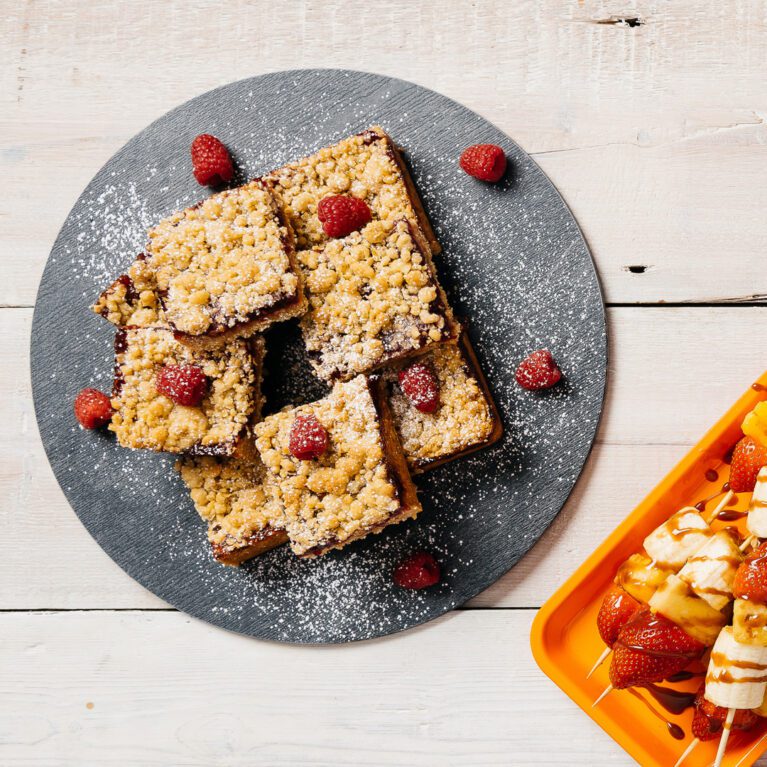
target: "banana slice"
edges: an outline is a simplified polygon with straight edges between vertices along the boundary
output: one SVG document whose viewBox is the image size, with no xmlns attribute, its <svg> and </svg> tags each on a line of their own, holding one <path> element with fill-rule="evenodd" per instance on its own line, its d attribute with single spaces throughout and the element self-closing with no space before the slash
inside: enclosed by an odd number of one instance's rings
<svg viewBox="0 0 767 767">
<path fill-rule="evenodd" d="M 760 538 L 767 538 L 767 467 L 763 467 L 758 473 L 756 485 L 751 498 L 747 520 L 747 529 L 754 535 Z"/>
<path fill-rule="evenodd" d="M 740 643 L 734 637 L 732 626 L 723 628 L 713 647 L 706 677 L 705 698 L 715 705 L 726 708 L 751 709 L 761 706 L 767 687 L 767 648 L 761 645 Z"/>
<path fill-rule="evenodd" d="M 707 541 L 712 534 L 711 529 L 698 511 L 691 507 L 685 507 L 673 515 L 664 523 L 646 537 L 644 541 L 644 548 L 658 568 L 676 572 L 680 570 L 690 556 L 696 553 Z"/>
<path fill-rule="evenodd" d="M 716 610 L 722 610 L 733 598 L 732 587 L 737 570 L 744 558 L 733 535 L 727 530 L 719 530 L 696 552 L 689 558 L 678 574 L 681 579 L 688 583 L 693 592 L 710 604 Z"/>
</svg>

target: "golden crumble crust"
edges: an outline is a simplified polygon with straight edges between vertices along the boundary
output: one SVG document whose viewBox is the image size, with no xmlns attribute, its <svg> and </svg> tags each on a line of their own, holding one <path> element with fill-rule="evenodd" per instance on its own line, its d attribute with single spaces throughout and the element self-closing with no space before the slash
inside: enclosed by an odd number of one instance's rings
<svg viewBox="0 0 767 767">
<path fill-rule="evenodd" d="M 197 205 L 172 215 L 150 230 L 147 250 L 149 266 L 154 273 L 167 320 L 178 332 L 192 336 L 219 334 L 299 302 L 301 291 L 299 276 L 295 268 L 292 234 L 285 223 L 270 184 L 257 179 L 246 185 L 211 196 Z M 272 319 L 284 319 L 284 313 Z"/>
<path fill-rule="evenodd" d="M 387 362 L 420 352 L 433 345 L 455 337 L 456 330 L 451 311 L 434 272 L 428 252 L 421 248 L 407 219 L 401 219 L 389 224 L 376 220 L 345 238 L 330 240 L 325 245 L 298 252 L 297 256 L 304 278 L 310 308 L 301 321 L 302 332 L 312 365 L 319 376 L 327 381 L 338 379 L 345 380 L 362 373 L 369 373 Z"/>
<path fill-rule="evenodd" d="M 251 416 L 261 403 L 257 385 L 259 363 L 254 359 L 251 345 L 245 340 L 232 341 L 216 352 L 193 351 L 175 340 L 171 331 L 163 328 L 126 328 L 118 332 L 115 347 L 116 352 L 115 383 L 112 402 L 115 411 L 109 428 L 116 434 L 120 444 L 124 447 L 179 453 L 230 455 L 236 450 L 239 438 L 245 434 Z M 208 378 L 209 389 L 200 406 L 189 407 L 176 404 L 156 390 L 156 374 L 164 365 L 198 365 Z"/>
<path fill-rule="evenodd" d="M 299 555 L 312 555 L 318 551 L 342 547 L 351 541 L 403 517 L 397 517 L 403 510 L 401 489 L 392 474 L 384 445 L 378 411 L 366 378 L 360 375 L 347 383 L 336 383 L 326 399 L 269 416 L 255 427 L 257 448 L 266 467 L 269 491 L 283 507 L 285 526 L 293 551 Z M 302 461 L 292 456 L 289 449 L 289 436 L 295 417 L 300 414 L 312 414 L 328 430 L 329 449 L 316 460 Z M 411 517 L 421 510 L 420 506 L 407 509 L 407 516 Z"/>
<path fill-rule="evenodd" d="M 439 384 L 439 406 L 435 413 L 424 413 L 415 408 L 400 388 L 396 377 L 401 366 L 386 372 L 390 385 L 389 403 L 396 428 L 411 470 L 415 471 L 489 441 L 499 421 L 482 387 L 458 345 L 446 344 L 435 348 L 419 359 L 431 367 Z"/>
<path fill-rule="evenodd" d="M 198 513 L 208 524 L 208 537 L 211 544 L 231 552 L 248 545 L 250 540 L 262 533 L 281 528 L 282 508 L 264 489 L 265 467 L 258 457 L 253 460 L 204 456 L 181 459 L 177 464 L 177 468 L 189 490 L 193 502 Z"/>
<path fill-rule="evenodd" d="M 167 325 L 162 307 L 158 295 L 154 274 L 147 262 L 146 256 L 142 254 L 134 261 L 125 274 L 121 276 L 101 294 L 92 308 L 95 313 L 100 315 L 113 324 L 122 327 L 128 326 L 141 327 L 162 327 Z"/>
<path fill-rule="evenodd" d="M 392 223 L 395 219 L 406 218 L 415 226 L 429 229 L 419 201 L 412 199 L 416 188 L 407 182 L 406 172 L 398 161 L 395 148 L 387 135 L 377 126 L 360 134 L 349 137 L 310 156 L 289 164 L 270 173 L 267 178 L 273 180 L 285 206 L 288 219 L 295 232 L 297 249 L 303 250 L 322 244 L 328 240 L 317 217 L 317 205 L 325 197 L 331 195 L 349 195 L 365 200 L 375 220 Z"/>
</svg>

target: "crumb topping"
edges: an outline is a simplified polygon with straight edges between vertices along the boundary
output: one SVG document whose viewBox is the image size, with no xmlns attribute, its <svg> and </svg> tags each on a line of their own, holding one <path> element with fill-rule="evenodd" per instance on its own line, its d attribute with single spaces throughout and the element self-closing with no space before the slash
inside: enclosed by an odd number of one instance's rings
<svg viewBox="0 0 767 767">
<path fill-rule="evenodd" d="M 325 380 L 347 379 L 361 373 L 368 373 L 386 362 L 411 354 L 448 338 L 454 333 L 452 315 L 434 275 L 428 256 L 418 247 L 407 220 L 401 219 L 389 225 L 379 221 L 370 222 L 362 231 L 297 254 L 304 277 L 310 308 L 301 321 L 303 336 L 312 363 L 318 375 Z"/>
<path fill-rule="evenodd" d="M 396 370 L 387 371 L 387 378 L 392 382 L 389 403 L 402 446 L 411 468 L 440 459 L 481 443 L 489 438 L 494 426 L 492 414 L 482 388 L 466 362 L 459 347 L 453 344 L 446 344 L 435 348 L 420 359 L 432 367 L 439 384 L 439 405 L 435 413 L 420 412 L 402 391 L 398 382 Z"/>
<path fill-rule="evenodd" d="M 250 537 L 267 529 L 279 529 L 282 515 L 280 506 L 264 489 L 265 469 L 260 459 L 248 460 L 205 456 L 181 459 L 176 466 L 189 490 L 196 509 L 202 518 L 208 522 L 208 537 L 211 543 L 232 550 L 245 545 Z"/>
<path fill-rule="evenodd" d="M 255 427 L 257 448 L 266 467 L 269 490 L 284 509 L 285 528 L 295 554 L 307 554 L 315 547 L 340 546 L 389 521 L 400 509 L 399 491 L 389 474 L 382 442 L 378 414 L 365 377 L 359 376 L 348 383 L 337 383 L 325 399 L 303 406 L 286 410 L 268 417 Z M 298 414 L 313 415 L 329 433 L 329 448 L 317 460 L 305 461 L 292 457 L 289 447 L 290 430 Z"/>
<path fill-rule="evenodd" d="M 149 232 L 148 261 L 154 273 L 168 321 L 179 331 L 191 335 L 201 335 L 222 330 L 253 319 L 257 315 L 297 297 L 300 287 L 298 277 L 291 265 L 292 239 L 287 227 L 282 223 L 276 201 L 269 185 L 260 179 L 246 185 L 211 196 L 198 205 L 176 213 L 164 220 Z"/>
<path fill-rule="evenodd" d="M 170 330 L 159 328 L 130 328 L 120 332 L 116 344 L 115 390 L 112 401 L 115 411 L 109 428 L 116 433 L 119 443 L 124 447 L 149 449 L 174 453 L 192 452 L 199 453 L 231 454 L 255 409 L 260 405 L 257 383 L 258 365 L 247 342 L 242 340 L 232 341 L 216 352 L 193 351 L 176 341 Z M 208 391 L 199 406 L 192 407 L 176 404 L 156 390 L 156 375 L 161 368 L 171 364 L 200 366 L 209 381 Z"/>
<path fill-rule="evenodd" d="M 417 216 L 411 203 L 404 180 L 391 151 L 388 137 L 379 129 L 375 128 L 358 135 L 349 137 L 310 156 L 289 164 L 269 174 L 268 178 L 274 181 L 285 205 L 287 216 L 295 232 L 298 249 L 307 249 L 328 241 L 317 215 L 317 206 L 324 197 L 331 195 L 348 195 L 365 200 L 376 220 L 390 223 L 403 216 L 416 224 Z"/>
<path fill-rule="evenodd" d="M 121 276 L 101 294 L 92 309 L 96 313 L 104 317 L 110 322 L 118 326 L 153 327 L 164 327 L 167 323 L 157 293 L 157 288 L 153 272 L 147 262 L 146 257 L 142 255 L 137 258 L 125 274 Z"/>
</svg>

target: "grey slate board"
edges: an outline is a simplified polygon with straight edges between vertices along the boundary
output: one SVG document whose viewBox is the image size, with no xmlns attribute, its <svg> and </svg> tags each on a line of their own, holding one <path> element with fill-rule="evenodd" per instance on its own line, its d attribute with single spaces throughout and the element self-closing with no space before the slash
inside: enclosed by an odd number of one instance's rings
<svg viewBox="0 0 767 767">
<path fill-rule="evenodd" d="M 234 83 L 199 96 L 156 121 L 122 148 L 93 179 L 75 205 L 55 242 L 39 289 L 32 331 L 32 381 L 38 424 L 52 468 L 74 511 L 97 542 L 133 578 L 175 607 L 221 627 L 266 639 L 299 643 L 336 643 L 382 636 L 431 620 L 476 595 L 513 566 L 551 523 L 574 486 L 591 447 L 602 408 L 606 371 L 606 336 L 602 297 L 590 253 L 566 205 L 540 169 L 515 143 L 476 114 L 437 93 L 400 80 L 351 71 L 309 70 L 270 74 Z M 192 178 L 188 151 L 192 138 L 203 131 L 217 134 L 233 151 L 242 179 L 251 178 L 373 124 L 381 124 L 403 146 L 444 252 L 436 261 L 457 314 L 471 319 L 471 335 L 501 411 L 507 433 L 501 445 L 436 469 L 418 480 L 425 509 L 420 518 L 315 561 L 298 561 L 285 546 L 238 569 L 220 567 L 210 556 L 204 528 L 173 468 L 174 457 L 120 449 L 110 434 L 81 431 L 72 414 L 72 403 L 79 389 L 92 385 L 108 391 L 111 385 L 113 328 L 88 310 L 95 297 L 141 251 L 149 224 L 208 195 Z M 294 328 L 270 333 L 270 407 L 288 399 L 316 396 L 318 387 L 308 385 Z M 464 146 L 480 142 L 500 143 L 508 154 L 511 170 L 502 184 L 486 185 L 459 171 L 456 160 Z M 543 346 L 552 349 L 565 374 L 564 382 L 547 393 L 526 393 L 513 382 L 516 364 L 527 352 Z M 440 585 L 421 592 L 402 591 L 391 583 L 391 569 L 404 554 L 423 547 L 435 553 L 445 573 Z"/>
</svg>

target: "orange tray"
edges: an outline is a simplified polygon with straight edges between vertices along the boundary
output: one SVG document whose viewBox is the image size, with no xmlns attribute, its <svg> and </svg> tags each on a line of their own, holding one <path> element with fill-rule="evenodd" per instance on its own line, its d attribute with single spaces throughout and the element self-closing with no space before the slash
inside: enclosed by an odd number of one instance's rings
<svg viewBox="0 0 767 767">
<path fill-rule="evenodd" d="M 609 588 L 620 565 L 628 556 L 641 550 L 645 536 L 683 506 L 692 506 L 719 491 L 729 475 L 725 457 L 742 435 L 741 424 L 744 417 L 759 401 L 767 400 L 767 375 L 766 371 L 702 439 L 542 607 L 533 623 L 531 638 L 533 654 L 541 669 L 598 724 L 644 767 L 672 767 L 691 740 L 690 727 L 693 713 L 689 709 L 678 715 L 669 714 L 646 690 L 612 692 L 595 708 L 591 706 L 608 683 L 609 659 L 587 680 L 586 675 L 605 647 L 596 629 L 596 618 L 602 598 Z M 766 719 L 749 732 L 733 731 L 723 764 L 729 767 L 749 767 L 767 748 L 767 723 Z M 698 745 L 684 763 L 684 767 L 710 767 L 715 757 L 718 739 Z M 675 689 L 695 691 L 702 679 L 697 677 L 671 686 Z M 673 738 L 664 720 L 680 726 L 684 732 L 684 740 Z M 727 508 L 746 510 L 750 498 L 743 493 L 737 504 Z M 707 509 L 712 510 L 721 497 L 710 500 Z M 742 521 L 717 523 L 744 525 Z"/>
</svg>

